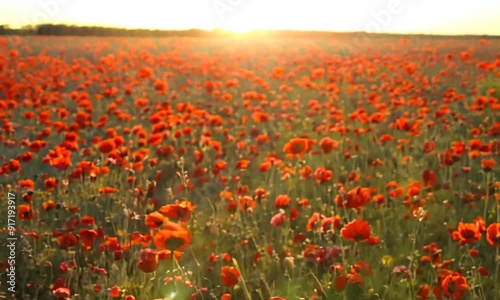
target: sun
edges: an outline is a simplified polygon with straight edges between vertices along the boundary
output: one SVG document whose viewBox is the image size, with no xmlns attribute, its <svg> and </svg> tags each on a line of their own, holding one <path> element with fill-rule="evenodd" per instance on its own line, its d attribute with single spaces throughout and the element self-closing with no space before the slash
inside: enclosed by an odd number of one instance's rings
<svg viewBox="0 0 500 300">
<path fill-rule="evenodd" d="M 223 29 L 225 30 L 233 32 L 242 34 L 251 32 L 252 31 L 256 29 L 246 24 L 234 24 L 236 25 L 224 26 Z"/>
</svg>

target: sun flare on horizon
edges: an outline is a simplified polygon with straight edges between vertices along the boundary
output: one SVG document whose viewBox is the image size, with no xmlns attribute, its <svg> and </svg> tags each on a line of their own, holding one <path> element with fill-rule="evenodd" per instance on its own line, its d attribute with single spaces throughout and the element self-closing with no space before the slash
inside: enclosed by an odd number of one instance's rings
<svg viewBox="0 0 500 300">
<path fill-rule="evenodd" d="M 340 3 L 318 0 L 310 2 L 303 0 L 288 1 L 276 0 L 270 3 L 263 0 L 181 0 L 171 1 L 150 0 L 143 2 L 132 0 L 109 0 L 105 1 L 89 0 L 82 2 L 67 0 L 52 0 L 45 3 L 26 0 L 4 1 L 0 3 L 0 23 L 15 28 L 49 23 L 82 26 L 97 26 L 136 29 L 153 29 L 175 30 L 198 29 L 209 30 L 218 28 L 237 33 L 246 33 L 257 30 L 338 31 L 342 32 L 363 31 L 374 33 L 465 34 L 490 35 L 500 35 L 500 2 L 492 0 L 477 1 L 466 6 L 451 0 L 436 1 L 424 0 L 414 1 L 392 0 L 378 0 L 370 1 L 356 0 Z"/>
</svg>

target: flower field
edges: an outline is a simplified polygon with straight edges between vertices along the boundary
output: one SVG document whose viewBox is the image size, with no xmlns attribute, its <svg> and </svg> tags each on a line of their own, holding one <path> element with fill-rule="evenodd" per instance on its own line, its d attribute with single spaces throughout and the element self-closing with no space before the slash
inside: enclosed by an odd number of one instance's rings
<svg viewBox="0 0 500 300">
<path fill-rule="evenodd" d="M 194 38 L 0 37 L 0 229 L 0 295 L 6 299 L 237 299 L 287 300 L 300 299 L 500 299 L 500 39 L 408 37 L 373 37 L 363 50 L 350 46 L 350 38 L 314 39 L 265 39 L 239 36 L 218 39 Z M 17 237 L 13 251 L 6 250 L 12 236 Z"/>
</svg>

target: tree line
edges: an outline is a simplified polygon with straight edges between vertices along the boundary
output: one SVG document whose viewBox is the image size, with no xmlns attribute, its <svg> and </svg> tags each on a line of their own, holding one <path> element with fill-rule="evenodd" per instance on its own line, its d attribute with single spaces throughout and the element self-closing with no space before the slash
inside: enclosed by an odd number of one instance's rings
<svg viewBox="0 0 500 300">
<path fill-rule="evenodd" d="M 58 24 L 43 24 L 35 26 L 27 26 L 17 29 L 10 28 L 8 25 L 0 25 L 0 35 L 36 35 L 45 36 L 49 35 L 58 36 L 103 36 L 110 37 L 114 36 L 119 37 L 170 37 L 174 36 L 195 37 L 215 37 L 231 35 L 233 33 L 219 29 L 208 31 L 199 29 L 181 30 L 162 30 L 140 29 L 132 29 L 92 26 L 81 26 Z M 270 31 L 256 31 L 252 34 L 270 37 L 299 38 L 318 38 L 347 37 L 353 34 L 361 34 L 358 32 L 331 32 L 309 31 L 279 30 L 272 30 Z M 404 38 L 410 36 L 402 34 L 362 33 L 374 37 L 399 37 Z M 411 36 L 431 38 L 434 37 L 438 38 L 457 37 L 458 36 L 432 35 L 424 35 L 412 34 Z M 466 35 L 460 37 L 483 38 L 500 38 L 500 36 L 490 36 L 484 35 L 482 36 Z"/>
</svg>

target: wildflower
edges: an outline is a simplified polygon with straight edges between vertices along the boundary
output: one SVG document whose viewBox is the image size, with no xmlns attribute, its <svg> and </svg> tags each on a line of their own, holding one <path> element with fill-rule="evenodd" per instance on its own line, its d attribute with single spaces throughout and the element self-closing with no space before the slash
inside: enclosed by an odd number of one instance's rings
<svg viewBox="0 0 500 300">
<path fill-rule="evenodd" d="M 481 238 L 481 234 L 475 223 L 467 223 L 459 222 L 458 229 L 452 233 L 452 238 L 455 240 L 459 240 L 459 244 L 460 246 L 464 246 L 464 245 L 476 242 Z"/>
<path fill-rule="evenodd" d="M 343 227 L 340 232 L 340 236 L 346 239 L 354 242 L 358 242 L 366 240 L 370 237 L 371 231 L 370 226 L 368 222 L 362 219 L 359 219 L 352 221 Z"/>
<path fill-rule="evenodd" d="M 223 266 L 221 270 L 221 278 L 224 285 L 228 287 L 231 287 L 235 285 L 239 282 L 241 276 L 236 268 L 228 266 Z"/>
<path fill-rule="evenodd" d="M 490 225 L 489 225 L 486 231 L 486 238 L 488 243 L 492 246 L 496 247 L 500 247 L 500 223 L 494 223 Z"/>
</svg>

